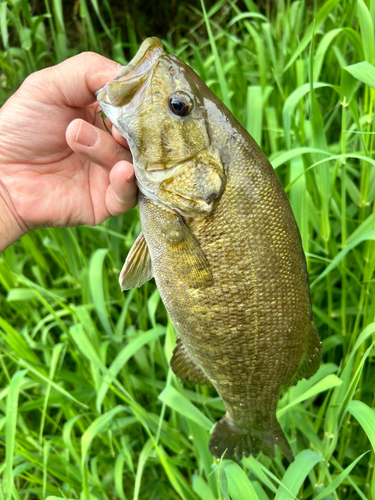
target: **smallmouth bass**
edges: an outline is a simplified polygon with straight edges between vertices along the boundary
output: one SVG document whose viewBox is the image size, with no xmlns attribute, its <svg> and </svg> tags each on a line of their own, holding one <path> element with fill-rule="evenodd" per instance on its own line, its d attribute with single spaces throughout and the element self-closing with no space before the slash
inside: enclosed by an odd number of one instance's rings
<svg viewBox="0 0 375 500">
<path fill-rule="evenodd" d="M 139 194 L 139 208 L 142 230 L 127 258 L 120 276 L 121 289 L 138 287 L 153 277 L 178 335 L 171 362 L 172 371 L 181 379 L 215 387 L 226 407 L 226 414 L 216 425 L 208 446 L 215 457 L 238 458 L 261 452 L 274 458 L 276 444 L 289 460 L 293 460 L 293 454 L 275 415 L 281 387 L 312 376 L 318 369 L 321 358 L 321 342 L 312 317 L 307 270 L 299 233 L 288 199 L 274 170 L 254 140 L 191 68 L 174 56 L 166 53 L 157 37 L 144 40 L 135 57 L 116 79 L 97 92 L 97 100 L 104 113 L 127 140 L 132 153 Z"/>
</svg>

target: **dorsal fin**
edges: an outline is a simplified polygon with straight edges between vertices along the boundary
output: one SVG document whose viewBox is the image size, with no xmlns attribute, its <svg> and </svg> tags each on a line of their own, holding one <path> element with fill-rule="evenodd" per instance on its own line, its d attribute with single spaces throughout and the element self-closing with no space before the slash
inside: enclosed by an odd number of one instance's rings
<svg viewBox="0 0 375 500">
<path fill-rule="evenodd" d="M 295 385 L 300 380 L 304 378 L 307 379 L 314 375 L 319 368 L 321 362 L 322 352 L 322 343 L 317 330 L 313 322 L 312 322 L 309 336 L 308 345 L 306 351 L 294 376 L 289 385 Z"/>
<path fill-rule="evenodd" d="M 153 277 L 151 259 L 147 244 L 144 237 L 143 232 L 141 232 L 129 252 L 120 274 L 119 281 L 122 290 L 128 290 L 132 288 L 138 288 Z"/>
</svg>

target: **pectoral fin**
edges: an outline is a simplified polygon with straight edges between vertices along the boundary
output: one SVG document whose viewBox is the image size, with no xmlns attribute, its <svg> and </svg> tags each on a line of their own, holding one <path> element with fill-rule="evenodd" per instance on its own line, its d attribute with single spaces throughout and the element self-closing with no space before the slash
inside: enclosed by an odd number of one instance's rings
<svg viewBox="0 0 375 500">
<path fill-rule="evenodd" d="M 201 369 L 194 361 L 189 354 L 186 348 L 179 337 L 177 337 L 176 342 L 176 346 L 173 352 L 170 364 L 173 371 L 180 379 L 182 381 L 187 378 L 193 383 L 204 385 L 213 385 L 208 378 Z"/>
<path fill-rule="evenodd" d="M 128 290 L 132 288 L 138 288 L 153 277 L 151 261 L 150 255 L 147 244 L 144 237 L 143 232 L 141 232 L 136 240 L 127 257 L 120 274 L 119 282 L 122 290 Z"/>
<path fill-rule="evenodd" d="M 199 243 L 187 227 L 181 217 L 176 217 L 175 221 L 162 230 L 166 240 L 170 245 L 170 251 L 174 253 L 174 259 L 178 266 L 179 272 L 184 278 L 184 283 L 193 288 L 204 288 L 212 285 L 213 281 L 212 271 L 209 263 Z"/>
</svg>

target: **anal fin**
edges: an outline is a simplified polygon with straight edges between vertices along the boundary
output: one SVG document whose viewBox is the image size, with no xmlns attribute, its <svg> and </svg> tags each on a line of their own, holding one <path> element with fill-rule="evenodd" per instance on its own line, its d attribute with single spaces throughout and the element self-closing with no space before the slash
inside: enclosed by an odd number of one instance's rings
<svg viewBox="0 0 375 500">
<path fill-rule="evenodd" d="M 153 277 L 150 253 L 142 231 L 137 238 L 129 252 L 120 274 L 119 281 L 122 291 L 140 287 L 147 281 Z"/>
<path fill-rule="evenodd" d="M 182 381 L 187 378 L 193 383 L 204 385 L 213 385 L 208 378 L 201 369 L 190 356 L 186 348 L 179 337 L 177 337 L 176 342 L 176 346 L 173 352 L 173 355 L 170 362 L 173 371 L 180 379 Z"/>
</svg>

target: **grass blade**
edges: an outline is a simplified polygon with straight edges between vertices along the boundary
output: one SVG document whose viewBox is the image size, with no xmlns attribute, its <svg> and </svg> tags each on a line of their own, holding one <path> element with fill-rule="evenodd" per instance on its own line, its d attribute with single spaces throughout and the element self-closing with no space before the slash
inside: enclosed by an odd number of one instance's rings
<svg viewBox="0 0 375 500">
<path fill-rule="evenodd" d="M 375 50 L 374 27 L 373 22 L 369 11 L 364 1 L 362 0 L 357 0 L 357 5 L 359 21 L 362 39 L 363 41 L 363 47 L 366 60 L 371 64 L 373 64 L 375 60 Z"/>
<path fill-rule="evenodd" d="M 330 484 L 313 499 L 316 500 L 320 500 L 326 497 L 337 490 L 337 489 L 342 483 L 350 473 L 355 466 L 368 452 L 366 452 L 361 455 L 355 460 L 344 470 L 334 478 Z"/>
<path fill-rule="evenodd" d="M 175 389 L 171 385 L 167 385 L 160 395 L 159 394 L 159 399 L 176 411 L 182 415 L 192 420 L 198 424 L 208 431 L 212 429 L 213 423 L 204 415 L 182 394 Z"/>
<path fill-rule="evenodd" d="M 370 442 L 374 452 L 375 452 L 375 411 L 370 408 L 364 403 L 361 401 L 356 400 L 352 400 L 348 406 L 348 410 L 357 420 L 365 431 L 368 438 Z"/>
<path fill-rule="evenodd" d="M 227 477 L 228 487 L 228 491 L 232 500 L 242 500 L 245 498 L 248 500 L 260 500 L 251 482 L 244 472 L 242 468 L 236 463 L 230 460 L 224 460 L 223 463 L 223 468 Z"/>
<path fill-rule="evenodd" d="M 343 382 L 336 375 L 332 374 L 327 376 L 305 392 L 292 401 L 286 406 L 277 411 L 277 416 L 279 417 L 289 410 L 289 409 L 297 404 L 318 394 L 327 390 L 329 390 L 341 384 Z"/>
<path fill-rule="evenodd" d="M 323 459 L 311 450 L 304 450 L 295 457 L 295 461 L 289 466 L 279 487 L 274 500 L 290 500 L 295 499 L 306 477 L 314 466 Z"/>
<path fill-rule="evenodd" d="M 10 383 L 6 406 L 6 442 L 5 451 L 6 455 L 5 460 L 5 484 L 6 500 L 12 500 L 12 491 L 14 482 L 13 475 L 13 465 L 16 429 L 18 416 L 18 400 L 22 382 L 28 370 L 22 370 L 15 373 Z"/>
<path fill-rule="evenodd" d="M 165 328 L 157 327 L 149 331 L 140 334 L 129 342 L 120 352 L 112 363 L 107 373 L 112 375 L 114 379 L 126 363 L 140 348 L 154 340 L 165 333 Z M 96 406 L 98 412 L 108 390 L 108 386 L 104 381 L 98 393 Z"/>
<path fill-rule="evenodd" d="M 108 318 L 109 316 L 106 307 L 104 292 L 103 274 L 104 260 L 110 249 L 98 249 L 93 255 L 91 259 L 89 275 L 91 292 L 98 316 L 103 327 L 107 334 L 111 337 L 113 336 L 112 328 Z"/>
<path fill-rule="evenodd" d="M 224 72 L 222 63 L 218 53 L 217 47 L 212 32 L 209 18 L 205 9 L 204 0 L 201 0 L 202 11 L 206 26 L 210 42 L 212 52 L 214 56 L 215 65 L 219 82 L 221 92 L 223 101 L 229 110 L 231 110 L 231 102 L 229 96 L 229 92 Z"/>
<path fill-rule="evenodd" d="M 301 53 L 308 45 L 311 40 L 314 31 L 317 32 L 328 16 L 331 11 L 337 4 L 341 0 L 330 0 L 325 2 L 319 11 L 314 17 L 314 21 L 310 24 L 305 33 L 297 48 L 289 60 L 283 71 L 286 72 L 292 65 L 296 60 Z"/>
</svg>

